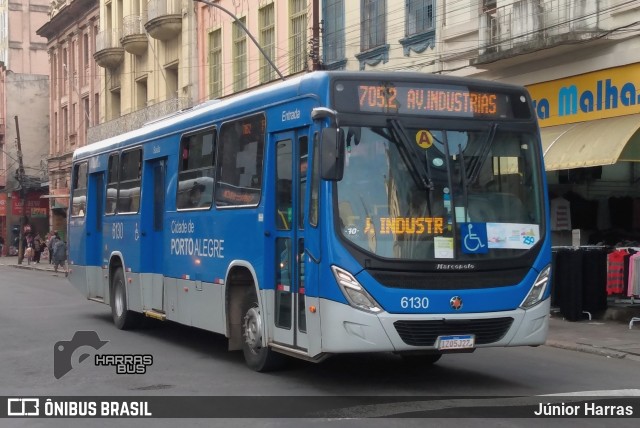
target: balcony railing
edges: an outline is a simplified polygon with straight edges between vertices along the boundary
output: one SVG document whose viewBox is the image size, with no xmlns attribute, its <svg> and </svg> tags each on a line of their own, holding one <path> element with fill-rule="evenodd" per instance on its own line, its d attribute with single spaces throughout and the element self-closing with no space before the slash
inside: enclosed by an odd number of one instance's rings
<svg viewBox="0 0 640 428">
<path fill-rule="evenodd" d="M 124 50 L 120 44 L 121 33 L 121 29 L 111 29 L 99 32 L 96 37 L 96 50 L 94 58 L 100 67 L 107 68 L 115 68 L 121 63 L 124 58 Z"/>
<path fill-rule="evenodd" d="M 600 26 L 601 0 L 520 0 L 507 5 L 487 11 L 480 16 L 479 42 L 479 51 L 480 55 L 511 51 L 515 49 L 524 51 L 544 47 L 549 47 L 566 41 L 581 40 L 595 37 L 599 32 Z"/>
<path fill-rule="evenodd" d="M 120 41 L 124 49 L 128 52 L 137 55 L 141 55 L 145 53 L 148 47 L 148 43 L 144 26 L 147 19 L 145 15 L 131 15 L 123 18 L 123 24 L 122 37 Z"/>
<path fill-rule="evenodd" d="M 185 97 L 166 100 L 107 122 L 88 128 L 87 139 L 89 144 L 127 132 L 142 127 L 145 123 L 150 122 L 192 106 L 191 100 Z"/>
<path fill-rule="evenodd" d="M 160 40 L 168 40 L 173 38 L 181 31 L 182 25 L 182 6 L 180 0 L 149 0 L 147 7 L 148 19 L 144 27 L 151 37 Z"/>
</svg>

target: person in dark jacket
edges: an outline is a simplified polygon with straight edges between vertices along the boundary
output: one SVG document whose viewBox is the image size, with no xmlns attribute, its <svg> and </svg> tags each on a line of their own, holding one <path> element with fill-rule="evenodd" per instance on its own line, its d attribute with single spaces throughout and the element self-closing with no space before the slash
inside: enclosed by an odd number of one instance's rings
<svg viewBox="0 0 640 428">
<path fill-rule="evenodd" d="M 53 253 L 54 271 L 57 272 L 59 267 L 61 267 L 65 273 L 65 275 L 67 274 L 65 262 L 66 260 L 66 244 L 60 237 L 56 232 L 52 239 L 51 248 L 52 246 Z"/>
</svg>

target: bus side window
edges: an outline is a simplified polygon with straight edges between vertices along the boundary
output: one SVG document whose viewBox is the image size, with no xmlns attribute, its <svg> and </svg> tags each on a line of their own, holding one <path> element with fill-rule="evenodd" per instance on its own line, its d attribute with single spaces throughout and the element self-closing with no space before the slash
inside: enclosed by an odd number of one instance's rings
<svg viewBox="0 0 640 428">
<path fill-rule="evenodd" d="M 260 200 L 262 184 L 262 175 L 265 132 L 265 119 L 263 113 L 248 118 L 244 118 L 231 122 L 225 123 L 220 129 L 220 143 L 218 149 L 218 161 L 215 197 L 217 206 L 249 206 L 256 205 Z"/>
<path fill-rule="evenodd" d="M 118 213 L 137 213 L 139 209 L 140 201 L 141 171 L 142 163 L 142 149 L 136 149 L 123 152 L 121 158 L 121 165 L 117 206 Z"/>
<path fill-rule="evenodd" d="M 109 160 L 107 184 L 107 198 L 105 210 L 105 214 L 114 214 L 116 210 L 118 187 L 119 154 L 115 153 L 109 156 Z"/>
<path fill-rule="evenodd" d="M 86 212 L 87 181 L 87 161 L 74 166 L 73 188 L 72 211 L 71 215 L 75 217 L 84 217 Z"/>
<path fill-rule="evenodd" d="M 213 189 L 215 154 L 215 144 L 216 138 L 215 127 L 187 136 L 183 136 L 180 148 L 180 166 L 176 204 L 177 209 L 210 208 L 213 197 Z"/>
<path fill-rule="evenodd" d="M 314 135 L 313 153 L 311 177 L 311 188 L 309 220 L 310 225 L 315 227 L 318 223 L 319 201 L 319 184 L 320 180 L 319 165 L 319 135 L 317 131 Z"/>
</svg>

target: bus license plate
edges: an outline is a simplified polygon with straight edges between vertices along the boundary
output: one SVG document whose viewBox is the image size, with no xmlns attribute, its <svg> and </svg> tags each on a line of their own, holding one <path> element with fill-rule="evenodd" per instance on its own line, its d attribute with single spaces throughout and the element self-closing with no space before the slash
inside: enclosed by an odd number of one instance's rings
<svg viewBox="0 0 640 428">
<path fill-rule="evenodd" d="M 475 344 L 475 335 L 460 335 L 458 336 L 439 336 L 437 340 L 437 347 L 439 350 L 462 349 L 467 349 L 474 348 Z"/>
</svg>

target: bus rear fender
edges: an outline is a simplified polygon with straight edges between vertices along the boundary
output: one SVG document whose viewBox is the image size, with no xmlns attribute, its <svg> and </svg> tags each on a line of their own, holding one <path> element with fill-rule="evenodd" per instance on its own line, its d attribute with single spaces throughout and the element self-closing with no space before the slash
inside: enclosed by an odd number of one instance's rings
<svg viewBox="0 0 640 428">
<path fill-rule="evenodd" d="M 229 350 L 242 350 L 241 316 L 242 303 L 246 294 L 252 292 L 256 294 L 260 307 L 264 308 L 259 291 L 257 278 L 255 270 L 248 261 L 233 261 L 228 267 L 225 279 L 225 303 L 226 325 L 226 335 L 229 340 Z M 264 317 L 264 309 L 262 312 Z"/>
</svg>

